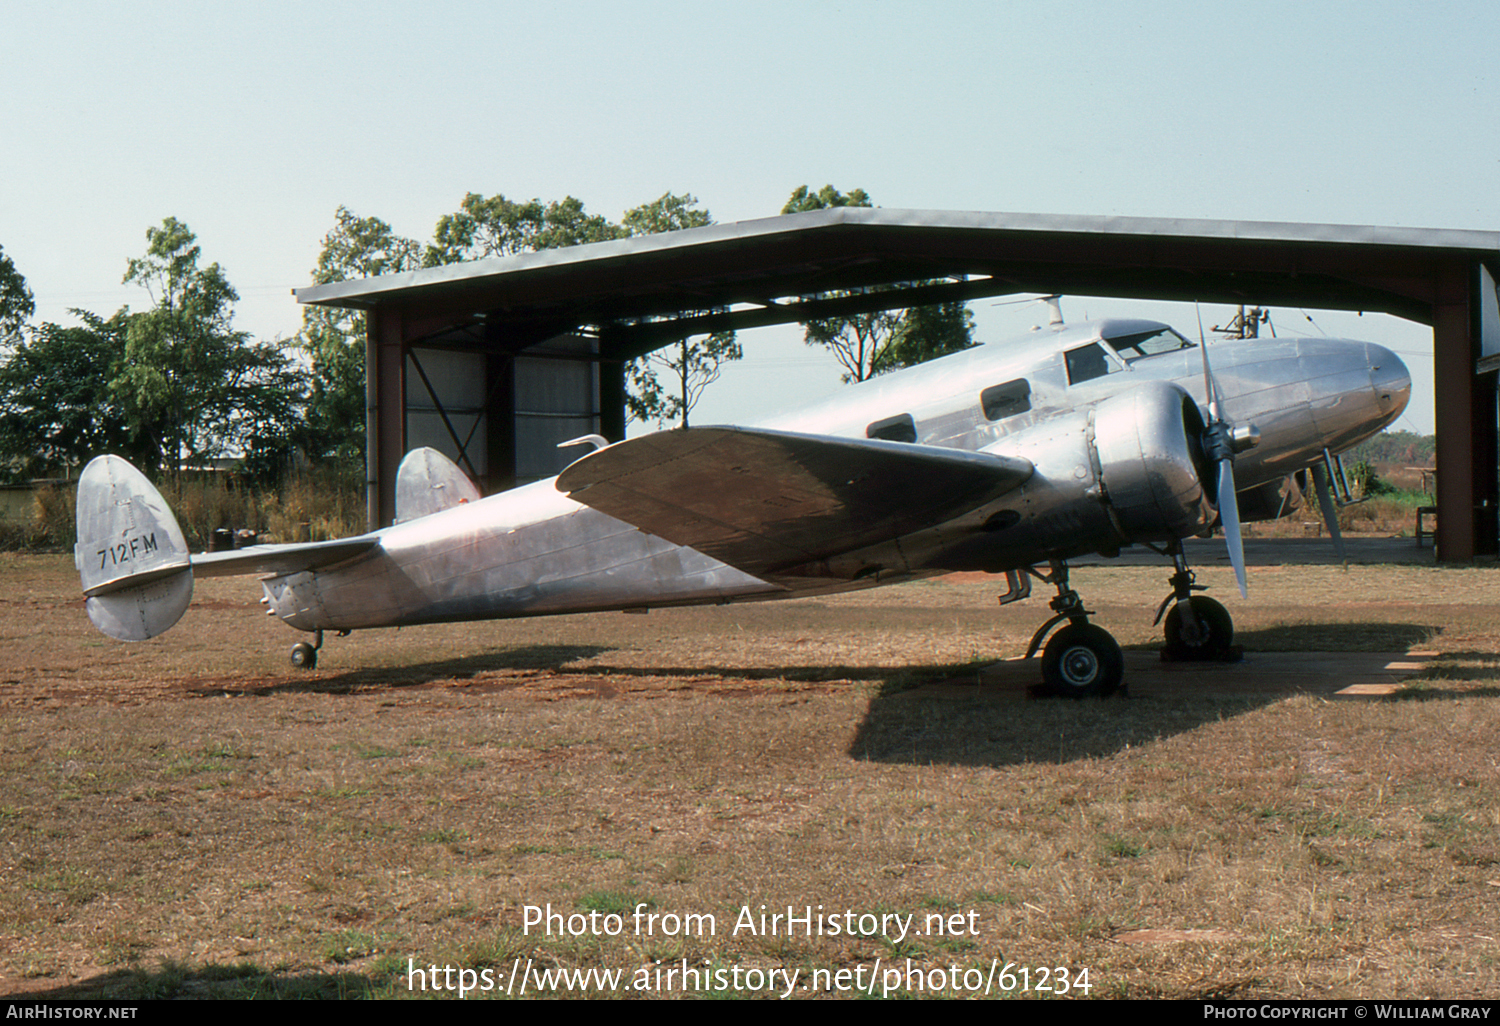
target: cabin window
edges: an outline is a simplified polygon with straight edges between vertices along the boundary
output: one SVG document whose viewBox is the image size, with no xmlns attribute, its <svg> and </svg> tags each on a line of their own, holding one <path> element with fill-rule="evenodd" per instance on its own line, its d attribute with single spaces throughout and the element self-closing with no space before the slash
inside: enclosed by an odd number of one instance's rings
<svg viewBox="0 0 1500 1026">
<path fill-rule="evenodd" d="M 1031 408 L 1029 382 L 1025 379 L 1017 379 L 1006 383 L 989 387 L 981 392 L 981 407 L 986 418 L 992 421 L 1027 411 Z"/>
<path fill-rule="evenodd" d="M 1112 367 L 1101 346 L 1095 342 L 1086 346 L 1067 351 L 1065 357 L 1069 384 L 1077 384 L 1105 376 L 1111 371 Z"/>
<path fill-rule="evenodd" d="M 912 417 L 908 414 L 902 414 L 869 424 L 866 430 L 867 438 L 878 439 L 908 443 L 916 443 L 917 434 Z"/>
</svg>

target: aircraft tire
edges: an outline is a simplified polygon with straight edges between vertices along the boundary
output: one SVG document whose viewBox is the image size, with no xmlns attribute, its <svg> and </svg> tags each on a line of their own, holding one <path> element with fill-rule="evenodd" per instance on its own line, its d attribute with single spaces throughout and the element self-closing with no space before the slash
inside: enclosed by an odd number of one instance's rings
<svg viewBox="0 0 1500 1026">
<path fill-rule="evenodd" d="M 290 657 L 292 665 L 297 668 L 310 670 L 316 668 L 317 658 L 317 650 L 310 644 L 304 642 L 296 644 L 292 649 Z"/>
<path fill-rule="evenodd" d="M 1123 679 L 1123 655 L 1117 642 L 1106 630 L 1091 624 L 1075 623 L 1058 630 L 1049 641 L 1043 653 L 1042 664 L 1043 679 L 1051 693 L 1063 697 L 1081 698 L 1095 696 L 1104 697 L 1118 689 Z"/>
<path fill-rule="evenodd" d="M 1220 661 L 1228 655 L 1233 639 L 1233 624 L 1231 615 L 1222 604 L 1207 596 L 1195 595 L 1189 599 L 1197 625 L 1188 624 L 1180 609 L 1180 604 L 1175 604 L 1165 619 L 1165 657 L 1171 661 Z"/>
</svg>

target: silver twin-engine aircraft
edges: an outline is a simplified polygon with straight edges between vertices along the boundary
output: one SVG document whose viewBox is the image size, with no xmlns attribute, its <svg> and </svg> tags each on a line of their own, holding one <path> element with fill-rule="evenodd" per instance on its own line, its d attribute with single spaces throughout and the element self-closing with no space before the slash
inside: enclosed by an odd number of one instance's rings
<svg viewBox="0 0 1500 1026">
<path fill-rule="evenodd" d="M 1169 655 L 1221 659 L 1230 648 L 1233 622 L 1222 605 L 1197 593 L 1180 541 L 1222 526 L 1242 593 L 1241 519 L 1269 519 L 1287 509 L 1289 477 L 1312 483 L 1329 517 L 1332 457 L 1392 423 L 1410 398 L 1409 371 L 1394 353 L 1374 343 L 1328 339 L 1252 339 L 1194 343 L 1160 322 L 1116 319 L 1044 329 L 1010 343 L 985 345 L 843 389 L 824 403 L 751 426 L 674 429 L 597 447 L 556 477 L 483 498 L 452 462 L 430 449 L 411 451 L 399 468 L 396 525 L 355 538 L 192 555 L 161 495 L 129 463 L 108 455 L 90 462 L 79 483 L 77 563 L 93 624 L 117 640 L 144 640 L 171 628 L 191 601 L 194 577 L 259 573 L 270 612 L 317 640 L 294 647 L 293 663 L 314 666 L 325 632 L 439 622 L 792 598 L 882 585 L 961 570 L 1006 574 L 1005 603 L 1027 597 L 1033 577 L 1056 587 L 1051 616 L 1032 639 L 1028 658 L 1042 646 L 1043 679 L 1057 694 L 1107 695 L 1122 683 L 1122 653 L 1068 585 L 1068 559 L 1145 544 L 1173 561 L 1172 591 L 1162 603 Z"/>
</svg>

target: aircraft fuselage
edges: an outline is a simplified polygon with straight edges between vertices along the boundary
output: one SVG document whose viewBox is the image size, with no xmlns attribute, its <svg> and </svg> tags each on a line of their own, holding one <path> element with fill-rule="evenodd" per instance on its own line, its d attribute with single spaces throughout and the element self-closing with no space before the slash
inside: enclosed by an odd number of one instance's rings
<svg viewBox="0 0 1500 1026">
<path fill-rule="evenodd" d="M 1017 342 L 984 346 L 846 388 L 824 404 L 763 421 L 758 427 L 821 436 L 872 438 L 1025 459 L 1035 468 L 1020 487 L 946 522 L 811 564 L 754 577 L 689 547 L 669 542 L 575 501 L 545 480 L 385 529 L 372 550 L 337 566 L 277 576 L 263 582 L 274 613 L 294 627 L 309 631 L 768 599 L 850 589 L 956 570 L 1003 571 L 1144 542 L 1163 542 L 1201 532 L 1214 522 L 1212 467 L 1200 438 L 1208 417 L 1201 350 L 1155 321 L 1104 321 L 1036 333 Z M 1236 457 L 1233 481 L 1243 491 L 1282 478 L 1381 430 L 1402 412 L 1411 388 L 1405 366 L 1391 351 L 1369 343 L 1325 339 L 1261 339 L 1212 343 L 1209 349 L 1225 419 L 1258 427 L 1261 443 Z"/>
</svg>

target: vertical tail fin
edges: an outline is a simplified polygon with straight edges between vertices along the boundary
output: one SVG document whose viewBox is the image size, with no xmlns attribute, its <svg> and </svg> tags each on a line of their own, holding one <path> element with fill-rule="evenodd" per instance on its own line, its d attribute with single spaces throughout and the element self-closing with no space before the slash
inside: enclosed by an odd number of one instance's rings
<svg viewBox="0 0 1500 1026">
<path fill-rule="evenodd" d="M 453 461 L 434 449 L 423 447 L 408 452 L 399 464 L 396 488 L 396 523 L 402 523 L 462 504 L 478 501 L 481 497 L 477 488 Z"/>
<path fill-rule="evenodd" d="M 77 499 L 77 541 L 75 557 L 90 619 L 100 631 L 118 640 L 139 641 L 161 634 L 178 621 L 192 599 L 193 583 L 190 554 L 181 530 L 162 496 L 138 470 L 119 457 L 103 456 L 91 461 L 80 477 Z"/>
</svg>

